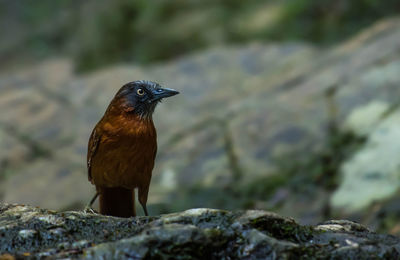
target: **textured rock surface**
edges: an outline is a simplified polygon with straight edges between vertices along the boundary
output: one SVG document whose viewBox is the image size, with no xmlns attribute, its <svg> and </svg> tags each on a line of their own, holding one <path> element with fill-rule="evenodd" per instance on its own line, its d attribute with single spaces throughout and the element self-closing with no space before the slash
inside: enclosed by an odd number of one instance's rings
<svg viewBox="0 0 400 260">
<path fill-rule="evenodd" d="M 390 197 L 395 194 L 400 187 L 399 177 L 400 161 L 398 157 L 400 153 L 400 146 L 395 140 L 400 140 L 400 112 L 396 111 L 385 117 L 381 117 L 380 122 L 375 123 L 373 128 L 369 130 L 368 137 L 368 141 L 363 148 L 358 151 L 350 160 L 343 165 L 343 170 L 344 178 L 343 183 L 340 187 L 334 194 L 332 198 L 332 204 L 348 211 L 360 210 L 373 201 Z M 353 129 L 356 131 L 366 131 L 368 127 Z M 379 110 L 379 106 L 375 106 L 375 109 Z M 369 112 L 373 112 L 366 108 L 364 109 Z M 368 121 L 367 118 L 364 122 Z"/>
<path fill-rule="evenodd" d="M 271 174 L 276 167 L 276 159 L 292 150 L 305 154 L 320 150 L 327 137 L 326 127 L 332 116 L 325 97 L 327 90 L 336 87 L 335 103 L 336 109 L 335 118 L 339 123 L 351 121 L 349 117 L 361 119 L 354 133 L 368 137 L 367 145 L 343 165 L 344 180 L 331 204 L 352 211 L 367 206 L 374 200 L 392 196 L 400 184 L 399 171 L 392 170 L 400 164 L 400 157 L 392 153 L 390 165 L 382 163 L 378 173 L 371 173 L 368 166 L 356 166 L 365 153 L 369 156 L 369 162 L 376 160 L 387 141 L 385 136 L 378 133 L 383 128 L 396 125 L 392 119 L 398 111 L 399 84 L 400 22 L 397 18 L 381 22 L 352 39 L 330 50 L 320 50 L 301 44 L 266 45 L 254 44 L 249 46 L 216 48 L 166 63 L 147 67 L 123 65 L 109 68 L 87 75 L 75 75 L 68 60 L 53 60 L 25 70 L 3 73 L 0 77 L 0 154 L 0 168 L 5 178 L 2 191 L 3 201 L 36 205 L 54 209 L 77 208 L 87 201 L 94 190 L 86 180 L 85 158 L 87 141 L 91 130 L 117 89 L 126 82 L 138 79 L 149 79 L 179 90 L 182 94 L 160 106 L 155 114 L 160 146 L 149 199 L 150 205 L 163 204 L 178 209 L 188 208 L 178 204 L 180 194 L 175 187 L 212 186 L 218 189 L 246 175 L 246 180 Z M 371 110 L 370 104 L 377 102 L 383 104 L 374 115 L 374 121 L 369 117 L 356 117 L 365 109 Z M 296 201 L 287 207 L 289 213 L 295 204 L 309 212 L 310 199 Z M 191 202 L 190 207 L 209 207 L 212 199 Z M 389 189 L 370 189 L 374 178 Z M 358 191 L 348 196 L 349 186 L 353 190 L 369 190 L 368 198 Z M 372 151 L 374 143 L 379 143 L 380 151 Z M 398 141 L 396 130 L 390 134 Z M 220 208 L 227 203 L 213 204 Z M 394 141 L 390 146 L 396 152 Z M 293 156 L 283 159 L 292 161 Z"/>
<path fill-rule="evenodd" d="M 400 239 L 394 236 L 378 234 L 370 231 L 362 225 L 348 221 L 330 221 L 314 226 L 301 226 L 293 220 L 269 212 L 252 210 L 234 212 L 210 209 L 193 209 L 178 213 L 158 216 L 123 219 L 79 212 L 57 212 L 19 205 L 2 204 L 0 208 L 0 253 L 16 256 L 71 258 L 88 259 L 145 259 L 162 258 L 187 259 L 192 258 L 207 259 L 264 259 L 268 256 L 272 259 L 326 258 L 341 259 L 397 259 L 400 255 Z"/>
</svg>

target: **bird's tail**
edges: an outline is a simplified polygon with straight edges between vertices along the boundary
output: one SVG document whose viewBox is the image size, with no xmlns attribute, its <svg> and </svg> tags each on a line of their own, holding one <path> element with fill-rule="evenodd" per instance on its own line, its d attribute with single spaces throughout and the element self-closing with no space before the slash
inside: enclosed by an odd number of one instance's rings
<svg viewBox="0 0 400 260">
<path fill-rule="evenodd" d="M 100 213 L 106 215 L 114 216 L 119 217 L 131 217 L 136 215 L 135 208 L 135 196 L 134 189 L 131 190 L 123 188 L 118 187 L 116 188 L 98 188 L 98 192 L 100 193 L 99 203 L 100 201 Z"/>
</svg>

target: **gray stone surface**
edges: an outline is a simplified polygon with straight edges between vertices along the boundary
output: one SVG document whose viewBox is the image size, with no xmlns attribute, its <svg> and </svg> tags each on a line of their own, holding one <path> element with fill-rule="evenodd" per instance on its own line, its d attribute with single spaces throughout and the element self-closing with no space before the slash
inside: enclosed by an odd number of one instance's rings
<svg viewBox="0 0 400 260">
<path fill-rule="evenodd" d="M 153 217 L 142 217 L 123 219 L 79 212 L 57 212 L 20 205 L 0 204 L 0 257 L 5 256 L 40 258 L 46 257 L 57 258 L 88 259 L 225 259 L 375 259 L 397 259 L 400 255 L 400 239 L 393 236 L 373 233 L 362 225 L 348 221 L 330 221 L 314 226 L 301 226 L 291 219 L 270 212 L 255 210 L 233 212 L 213 209 L 193 209 L 181 212 Z"/>
</svg>

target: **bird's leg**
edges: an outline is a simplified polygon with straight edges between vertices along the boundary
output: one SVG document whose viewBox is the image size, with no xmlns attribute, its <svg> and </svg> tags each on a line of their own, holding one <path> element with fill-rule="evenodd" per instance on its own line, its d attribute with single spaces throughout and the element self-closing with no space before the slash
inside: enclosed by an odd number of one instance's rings
<svg viewBox="0 0 400 260">
<path fill-rule="evenodd" d="M 99 192 L 96 192 L 96 193 L 90 201 L 88 205 L 86 206 L 91 207 L 92 207 L 92 205 L 95 201 L 99 195 Z"/>
<path fill-rule="evenodd" d="M 93 204 L 99 195 L 99 194 L 98 190 L 96 193 L 90 201 L 86 206 L 84 210 L 86 212 L 92 213 L 96 213 L 96 212 L 92 207 Z"/>
<path fill-rule="evenodd" d="M 148 185 L 147 187 L 139 187 L 138 192 L 138 199 L 144 211 L 146 217 L 147 215 L 148 217 L 148 213 L 146 205 L 147 201 L 148 193 L 149 189 Z"/>
<path fill-rule="evenodd" d="M 148 216 L 148 212 L 147 209 L 146 204 L 141 204 L 143 208 L 145 215 L 146 216 Z"/>
</svg>

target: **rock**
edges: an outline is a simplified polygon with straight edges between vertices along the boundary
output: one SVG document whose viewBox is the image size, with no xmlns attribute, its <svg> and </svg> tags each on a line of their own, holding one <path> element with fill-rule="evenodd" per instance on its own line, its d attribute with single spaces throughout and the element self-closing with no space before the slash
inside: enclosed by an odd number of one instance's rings
<svg viewBox="0 0 400 260">
<path fill-rule="evenodd" d="M 14 204 L 2 204 L 0 208 L 0 255 L 5 259 L 19 258 L 28 256 L 34 258 L 48 257 L 55 258 L 104 259 L 142 259 L 146 258 L 203 259 L 263 259 L 267 258 L 280 259 L 308 258 L 361 259 L 394 259 L 400 256 L 400 238 L 388 235 L 374 233 L 361 225 L 350 221 L 328 221 L 315 226 L 301 226 L 293 220 L 270 212 L 257 210 L 239 211 L 229 211 L 203 208 L 153 217 L 117 218 L 71 211 L 67 212 L 57 212 Z M 21 236 L 21 232 L 25 234 L 34 234 L 34 236 L 28 235 Z"/>
<path fill-rule="evenodd" d="M 396 111 L 385 117 L 381 117 L 380 122 L 374 124 L 374 128 L 370 131 L 366 145 L 355 154 L 343 165 L 342 169 L 344 177 L 342 185 L 334 193 L 332 199 L 332 204 L 336 207 L 341 208 L 348 212 L 353 212 L 364 208 L 374 201 L 386 199 L 396 194 L 400 186 L 399 177 L 400 160 L 398 156 L 400 153 L 400 146 L 393 140 L 400 140 L 400 112 Z M 360 131 L 364 132 L 366 128 L 355 128 L 354 131 Z M 369 107 L 364 109 L 368 111 Z"/>
</svg>

